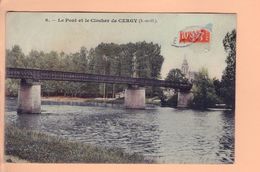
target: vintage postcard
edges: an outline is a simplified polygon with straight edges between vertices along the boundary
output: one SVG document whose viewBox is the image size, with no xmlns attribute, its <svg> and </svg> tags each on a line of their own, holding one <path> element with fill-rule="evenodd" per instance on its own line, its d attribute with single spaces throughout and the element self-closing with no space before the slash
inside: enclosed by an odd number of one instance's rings
<svg viewBox="0 0 260 172">
<path fill-rule="evenodd" d="M 5 112 L 4 116 L 5 130 L 5 162 L 48 163 L 79 163 L 148 164 L 233 164 L 236 158 L 235 149 L 235 123 L 236 39 L 236 14 L 230 13 L 140 13 L 40 12 L 7 12 L 6 17 L 6 68 L 5 91 Z"/>
</svg>

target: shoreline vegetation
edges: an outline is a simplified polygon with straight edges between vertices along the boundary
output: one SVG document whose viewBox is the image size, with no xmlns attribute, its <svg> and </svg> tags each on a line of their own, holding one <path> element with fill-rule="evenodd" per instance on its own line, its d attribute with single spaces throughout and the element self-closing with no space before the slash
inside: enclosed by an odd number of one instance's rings
<svg viewBox="0 0 260 172">
<path fill-rule="evenodd" d="M 140 164 L 145 163 L 157 163 L 153 160 L 144 158 L 144 156 L 136 153 L 131 154 L 125 152 L 121 149 L 117 148 L 107 148 L 101 147 L 70 141 L 64 138 L 51 136 L 47 134 L 26 129 L 21 129 L 15 126 L 5 126 L 5 158 L 7 162 L 17 162 L 50 163 L 123 163 L 121 164 L 128 163 Z"/>
<path fill-rule="evenodd" d="M 99 106 L 104 107 L 102 106 L 109 107 L 123 107 L 124 105 L 124 98 L 83 98 L 79 97 L 61 96 L 43 96 L 41 99 L 43 105 L 55 104 L 60 105 L 70 105 L 89 106 Z M 160 100 L 156 97 L 152 98 L 148 98 L 146 99 L 146 103 L 147 107 L 157 107 L 155 106 L 164 107 L 177 108 L 177 105 L 167 104 L 157 100 Z M 234 109 L 228 107 L 224 104 L 217 104 L 214 106 L 209 107 L 206 109 L 201 109 L 192 107 L 182 108 L 180 109 L 189 109 L 206 111 L 219 110 L 230 111 L 234 111 Z M 12 99 L 16 99 L 18 97 L 12 96 L 7 96 L 7 97 Z M 170 98 L 169 102 L 172 101 Z"/>
<path fill-rule="evenodd" d="M 74 97 L 56 96 L 51 96 L 49 97 L 42 97 L 42 101 L 46 101 L 61 102 L 74 102 L 91 103 L 99 103 L 114 104 L 123 105 L 124 103 L 124 98 L 86 98 Z M 161 106 L 161 102 L 157 101 L 160 99 L 155 97 L 156 98 L 148 98 L 145 100 L 147 105 L 148 104 L 154 106 Z"/>
<path fill-rule="evenodd" d="M 84 103 L 95 103 L 106 104 L 123 105 L 124 103 L 124 98 L 83 98 L 79 97 L 61 96 L 44 96 L 40 98 L 43 103 L 53 102 L 74 103 L 82 103 L 84 106 Z M 145 103 L 151 106 L 161 106 L 161 102 L 159 102 L 157 98 L 147 98 Z M 15 99 L 18 97 L 16 96 L 6 96 L 11 99 Z"/>
</svg>

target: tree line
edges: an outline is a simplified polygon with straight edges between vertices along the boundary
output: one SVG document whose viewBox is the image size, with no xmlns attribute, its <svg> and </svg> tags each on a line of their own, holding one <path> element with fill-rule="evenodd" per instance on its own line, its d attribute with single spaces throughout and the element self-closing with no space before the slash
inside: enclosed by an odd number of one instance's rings
<svg viewBox="0 0 260 172">
<path fill-rule="evenodd" d="M 159 45 L 152 42 L 148 43 L 144 41 L 140 42 L 123 44 L 107 43 L 101 43 L 94 48 L 88 49 L 83 46 L 76 52 L 72 53 L 59 52 L 55 51 L 46 52 L 34 50 L 31 50 L 28 54 L 24 54 L 19 45 L 15 45 L 10 49 L 6 49 L 6 55 L 7 67 L 31 68 L 38 69 L 54 70 L 76 72 L 96 74 L 133 77 L 137 77 L 158 79 L 161 77 L 160 73 L 164 58 L 161 54 L 161 48 Z M 123 91 L 126 85 L 120 84 L 109 84 L 87 83 L 80 83 L 61 81 L 42 81 L 42 96 L 66 96 L 89 97 L 112 97 L 116 94 L 114 93 Z M 6 84 L 6 94 L 9 96 L 17 96 L 19 80 L 7 79 Z M 147 95 L 153 96 L 156 92 L 156 88 L 148 88 Z"/>
<path fill-rule="evenodd" d="M 223 40 L 223 46 L 227 54 L 226 62 L 226 66 L 224 70 L 222 75 L 221 80 L 215 78 L 211 79 L 209 78 L 207 70 L 205 69 L 200 70 L 194 83 L 194 97 L 193 101 L 192 106 L 197 107 L 204 109 L 213 106 L 217 103 L 224 103 L 228 107 L 234 110 L 235 108 L 235 93 L 236 59 L 236 30 L 232 30 L 226 34 Z"/>
</svg>

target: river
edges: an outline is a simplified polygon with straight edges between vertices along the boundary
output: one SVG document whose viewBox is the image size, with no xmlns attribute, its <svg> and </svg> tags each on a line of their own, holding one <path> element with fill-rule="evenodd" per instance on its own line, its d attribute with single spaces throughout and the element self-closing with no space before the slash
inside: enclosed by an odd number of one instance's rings
<svg viewBox="0 0 260 172">
<path fill-rule="evenodd" d="M 145 110 L 131 110 L 122 108 L 89 106 L 59 105 L 42 105 L 42 114 L 38 115 L 17 115 L 16 110 L 16 99 L 6 98 L 6 105 L 5 122 L 11 125 L 15 125 L 18 127 L 44 132 L 50 135 L 63 137 L 75 141 L 106 147 L 115 147 L 123 149 L 127 152 L 134 153 L 141 153 L 146 157 L 154 159 L 160 163 L 215 163 L 234 163 L 234 113 L 220 110 L 208 111 L 182 110 L 173 108 L 161 107 L 148 108 Z"/>
</svg>

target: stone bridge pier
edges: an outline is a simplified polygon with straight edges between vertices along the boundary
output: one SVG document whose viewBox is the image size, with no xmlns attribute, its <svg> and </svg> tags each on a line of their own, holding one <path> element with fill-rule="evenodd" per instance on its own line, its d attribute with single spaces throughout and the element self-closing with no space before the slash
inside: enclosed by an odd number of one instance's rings
<svg viewBox="0 0 260 172">
<path fill-rule="evenodd" d="M 125 101 L 124 103 L 126 108 L 133 109 L 145 109 L 145 88 L 143 87 L 138 86 L 134 85 L 130 85 L 126 90 L 125 88 Z"/>
<path fill-rule="evenodd" d="M 40 82 L 31 80 L 21 79 L 20 84 L 20 86 L 18 92 L 18 102 L 17 113 L 20 114 L 36 114 L 41 113 L 41 87 Z"/>
<path fill-rule="evenodd" d="M 189 92 L 191 91 L 187 91 L 185 92 L 178 92 L 177 107 L 180 108 L 186 108 L 188 107 L 190 102 L 193 98 L 193 93 Z"/>
<path fill-rule="evenodd" d="M 41 86 L 39 81 L 37 81 L 29 79 L 21 79 L 19 88 L 18 93 L 18 102 L 17 113 L 20 114 L 37 114 L 41 113 Z M 125 89 L 125 97 L 124 104 L 126 108 L 133 109 L 145 109 L 146 105 L 145 104 L 145 87 L 134 85 L 129 85 L 127 89 Z M 193 95 L 190 91 L 183 92 L 179 91 L 178 94 L 177 107 L 182 108 L 187 108 L 191 99 L 193 99 Z"/>
<path fill-rule="evenodd" d="M 6 78 L 15 79 L 21 79 L 21 81 L 18 93 L 18 104 L 17 111 L 19 114 L 26 113 L 41 113 L 41 85 L 38 81 L 50 80 L 59 81 L 82 82 L 107 83 L 127 84 L 131 85 L 125 91 L 125 108 L 141 109 L 145 109 L 145 86 L 163 87 L 181 90 L 178 97 L 178 107 L 187 107 L 189 98 L 192 96 L 188 93 L 182 92 L 191 90 L 192 84 L 185 82 L 175 82 L 155 79 L 126 77 L 106 75 L 99 75 L 93 74 L 72 72 L 60 71 L 45 70 L 39 69 L 15 68 L 7 68 L 6 73 Z"/>
</svg>

